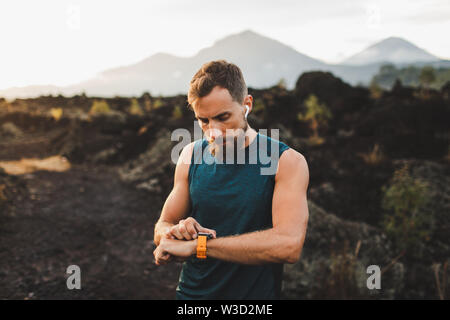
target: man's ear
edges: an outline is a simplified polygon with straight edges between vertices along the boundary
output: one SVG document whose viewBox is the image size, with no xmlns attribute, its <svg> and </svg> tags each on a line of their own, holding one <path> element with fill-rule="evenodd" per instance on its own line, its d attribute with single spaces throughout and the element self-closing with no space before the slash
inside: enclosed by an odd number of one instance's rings
<svg viewBox="0 0 450 320">
<path fill-rule="evenodd" d="M 246 120 L 249 112 L 249 106 L 247 105 L 245 105 L 246 109 L 245 118 Z"/>
</svg>

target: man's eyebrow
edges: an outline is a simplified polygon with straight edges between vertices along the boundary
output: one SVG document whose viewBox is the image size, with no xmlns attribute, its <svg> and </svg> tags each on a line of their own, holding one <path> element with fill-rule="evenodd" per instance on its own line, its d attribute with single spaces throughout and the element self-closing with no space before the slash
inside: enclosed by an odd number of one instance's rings
<svg viewBox="0 0 450 320">
<path fill-rule="evenodd" d="M 212 119 L 218 118 L 229 113 L 230 113 L 230 111 L 226 111 L 224 112 L 223 112 L 211 118 L 214 118 Z M 207 118 L 203 118 L 201 117 L 195 116 L 196 119 L 204 120 Z"/>
</svg>

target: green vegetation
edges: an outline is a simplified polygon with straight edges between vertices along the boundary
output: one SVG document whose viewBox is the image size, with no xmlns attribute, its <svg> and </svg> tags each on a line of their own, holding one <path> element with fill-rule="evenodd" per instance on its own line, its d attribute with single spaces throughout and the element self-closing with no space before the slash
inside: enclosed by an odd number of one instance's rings
<svg viewBox="0 0 450 320">
<path fill-rule="evenodd" d="M 153 109 L 157 109 L 163 106 L 164 104 L 163 100 L 161 98 L 157 98 L 153 103 Z"/>
<path fill-rule="evenodd" d="M 419 80 L 421 85 L 426 88 L 429 88 L 436 80 L 435 69 L 430 66 L 425 66 L 421 71 L 419 76 Z"/>
<path fill-rule="evenodd" d="M 360 289 L 361 279 L 361 267 L 358 261 L 358 255 L 361 244 L 361 239 L 357 243 L 354 252 L 350 247 L 349 241 L 345 240 L 339 248 L 332 248 L 330 254 L 329 260 L 322 262 L 319 267 L 323 276 L 320 280 L 320 284 L 318 288 L 312 288 L 312 292 L 313 298 L 326 299 L 359 299 L 364 297 L 364 291 Z"/>
<path fill-rule="evenodd" d="M 306 112 L 303 114 L 298 112 L 297 119 L 300 121 L 309 122 L 310 126 L 313 131 L 313 135 L 310 139 L 310 143 L 316 145 L 322 144 L 325 140 L 319 136 L 319 127 L 325 126 L 328 124 L 328 120 L 332 118 L 332 114 L 328 107 L 324 104 L 319 102 L 318 98 L 314 94 L 310 94 L 303 104 L 306 106 Z"/>
<path fill-rule="evenodd" d="M 450 68 L 440 68 L 436 69 L 431 66 L 418 67 L 410 66 L 403 68 L 397 68 L 391 64 L 388 64 L 381 66 L 377 74 L 372 78 L 371 85 L 376 84 L 385 89 L 390 89 L 393 85 L 396 79 L 399 79 L 403 85 L 408 86 L 417 87 L 421 86 L 427 88 L 440 89 L 448 81 L 450 81 Z"/>
<path fill-rule="evenodd" d="M 418 179 L 414 179 L 409 173 L 409 165 L 404 165 L 403 167 L 395 171 L 394 175 L 388 186 L 383 186 L 382 190 L 384 194 L 382 201 L 382 207 L 387 212 L 382 223 L 384 231 L 393 241 L 397 249 L 401 251 L 403 256 L 409 250 L 416 247 L 419 243 L 429 240 L 431 229 L 430 225 L 431 219 L 430 214 L 425 213 L 424 209 L 429 200 L 428 189 L 428 185 L 424 182 Z"/>
<path fill-rule="evenodd" d="M 147 93 L 143 95 L 144 101 L 144 109 L 148 112 L 150 112 L 152 109 L 152 105 L 151 101 L 150 94 Z"/>
<path fill-rule="evenodd" d="M 172 117 L 175 119 L 181 119 L 183 117 L 183 113 L 181 108 L 178 104 L 177 106 L 175 106 L 173 111 L 172 113 Z"/>
<path fill-rule="evenodd" d="M 137 115 L 143 115 L 143 111 L 140 106 L 138 100 L 136 98 L 132 98 L 134 99 L 131 99 L 131 103 L 128 110 L 130 114 Z"/>
<path fill-rule="evenodd" d="M 111 112 L 111 109 L 109 105 L 106 100 L 99 100 L 95 99 L 90 109 L 89 114 L 93 115 L 94 114 L 106 114 Z"/>
<path fill-rule="evenodd" d="M 372 79 L 372 80 L 369 87 L 370 95 L 372 99 L 379 99 L 382 95 L 383 91 L 381 87 L 375 80 L 376 79 Z"/>
</svg>

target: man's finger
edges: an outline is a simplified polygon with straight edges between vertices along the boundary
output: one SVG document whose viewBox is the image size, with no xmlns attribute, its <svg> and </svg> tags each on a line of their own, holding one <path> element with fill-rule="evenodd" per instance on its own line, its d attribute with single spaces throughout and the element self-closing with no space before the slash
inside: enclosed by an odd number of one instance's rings
<svg viewBox="0 0 450 320">
<path fill-rule="evenodd" d="M 197 227 L 198 232 L 200 232 L 211 233 L 213 236 L 213 238 L 216 238 L 216 231 L 211 229 L 205 228 L 198 224 Z"/>
<path fill-rule="evenodd" d="M 171 232 L 169 228 L 168 232 L 167 230 L 165 234 L 164 232 L 164 237 L 167 239 L 176 239 L 174 235 L 173 236 Z"/>
<path fill-rule="evenodd" d="M 155 250 L 155 264 L 160 265 L 164 265 L 171 261 L 173 256 L 166 252 L 161 252 L 161 250 L 157 250 L 159 249 Z"/>
<path fill-rule="evenodd" d="M 179 240 L 183 240 L 184 238 L 184 237 L 179 230 L 178 225 L 176 225 L 171 228 L 171 232 L 172 236 L 173 236 L 177 239 Z"/>
<path fill-rule="evenodd" d="M 192 238 L 188 231 L 187 231 L 186 227 L 184 223 L 181 223 L 177 226 L 179 226 L 178 229 L 182 235 L 183 235 L 184 239 L 191 240 Z"/>
<path fill-rule="evenodd" d="M 186 223 L 185 225 L 188 232 L 194 240 L 197 236 L 197 231 L 194 225 L 194 223 L 190 222 L 192 223 Z"/>
</svg>

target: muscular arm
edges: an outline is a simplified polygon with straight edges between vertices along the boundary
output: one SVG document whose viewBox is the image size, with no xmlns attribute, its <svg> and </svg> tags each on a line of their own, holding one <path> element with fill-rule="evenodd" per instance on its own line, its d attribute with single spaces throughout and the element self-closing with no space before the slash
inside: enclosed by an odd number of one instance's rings
<svg viewBox="0 0 450 320">
<path fill-rule="evenodd" d="M 273 227 L 269 229 L 240 235 L 220 238 L 209 240 L 207 246 L 207 255 L 214 258 L 244 264 L 258 264 L 270 262 L 279 263 L 294 263 L 299 260 L 305 237 L 309 215 L 306 196 L 309 179 L 309 172 L 307 163 L 304 157 L 293 149 L 289 149 L 283 153 L 280 159 L 277 173 L 275 177 L 275 185 L 272 206 L 272 213 Z"/>
<path fill-rule="evenodd" d="M 246 264 L 281 263 L 294 263 L 299 260 L 304 243 L 309 215 L 306 196 L 309 179 L 309 172 L 305 158 L 293 149 L 288 149 L 280 158 L 278 169 L 275 179 L 275 185 L 272 206 L 272 221 L 273 227 L 269 229 L 240 235 L 219 238 L 208 240 L 207 247 L 207 256 L 231 262 Z M 188 257 L 196 253 L 197 240 L 183 241 L 167 239 L 163 239 L 162 244 L 155 256 L 158 257 L 166 252 L 180 257 Z"/>
<path fill-rule="evenodd" d="M 184 147 L 181 153 L 176 166 L 174 180 L 174 186 L 171 192 L 165 202 L 161 212 L 161 216 L 155 226 L 154 233 L 154 241 L 156 245 L 159 245 L 161 238 L 169 228 L 176 224 L 188 215 L 190 208 L 189 190 L 188 181 L 188 175 L 192 151 L 194 143 L 191 143 Z"/>
</svg>

